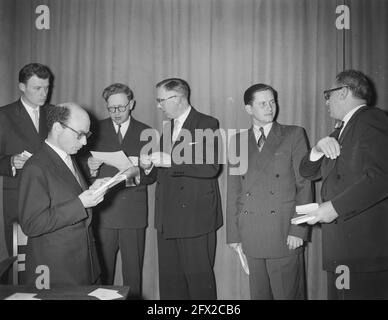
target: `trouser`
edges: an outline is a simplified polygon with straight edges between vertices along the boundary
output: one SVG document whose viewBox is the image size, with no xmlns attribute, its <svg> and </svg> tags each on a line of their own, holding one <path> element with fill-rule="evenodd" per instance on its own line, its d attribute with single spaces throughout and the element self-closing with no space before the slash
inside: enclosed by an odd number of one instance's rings
<svg viewBox="0 0 388 320">
<path fill-rule="evenodd" d="M 145 228 L 133 229 L 113 229 L 99 227 L 96 232 L 97 248 L 100 260 L 102 272 L 102 284 L 107 285 L 113 285 L 117 253 L 120 248 L 122 266 L 123 284 L 130 287 L 130 296 L 133 297 L 141 298 L 142 290 L 142 274 L 145 243 Z"/>
<path fill-rule="evenodd" d="M 299 300 L 305 298 L 305 280 L 303 260 L 303 252 L 296 255 L 273 259 L 254 258 L 247 256 L 247 258 L 249 269 L 249 280 L 251 299 L 254 300 L 270 300 L 274 299 Z"/>
<path fill-rule="evenodd" d="M 193 299 L 212 300 L 216 299 L 216 284 L 213 270 L 216 245 L 216 233 L 212 232 L 207 234 L 192 238 L 165 239 L 162 234 L 158 231 L 159 280 L 160 294 L 160 299 L 179 299 L 186 300 Z"/>
</svg>

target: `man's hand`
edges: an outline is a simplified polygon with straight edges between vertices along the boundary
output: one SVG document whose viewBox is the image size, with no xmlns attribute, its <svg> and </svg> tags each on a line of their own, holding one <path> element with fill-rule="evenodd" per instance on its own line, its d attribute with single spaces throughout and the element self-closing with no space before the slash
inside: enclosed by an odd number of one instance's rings
<svg viewBox="0 0 388 320">
<path fill-rule="evenodd" d="M 99 168 L 103 163 L 104 162 L 98 159 L 93 157 L 89 157 L 87 162 L 90 170 L 90 172 L 92 176 L 96 176 Z"/>
<path fill-rule="evenodd" d="M 340 154 L 340 146 L 338 142 L 335 138 L 331 137 L 325 137 L 318 141 L 318 143 L 314 147 L 315 151 L 323 153 L 328 158 L 332 159 L 336 159 Z"/>
<path fill-rule="evenodd" d="M 85 209 L 86 208 L 90 208 L 95 206 L 101 202 L 104 198 L 104 195 L 106 191 L 95 194 L 94 195 L 94 190 L 88 189 L 79 195 L 79 199 L 80 199 Z"/>
<path fill-rule="evenodd" d="M 141 154 L 139 160 L 139 166 L 144 170 L 149 170 L 151 168 L 152 164 L 151 158 L 150 156 L 146 154 Z"/>
<path fill-rule="evenodd" d="M 167 153 L 163 152 L 156 152 L 151 154 L 150 158 L 152 162 L 157 167 L 171 167 L 171 155 Z"/>
<path fill-rule="evenodd" d="M 308 215 L 313 217 L 315 218 L 307 222 L 308 224 L 312 225 L 318 222 L 323 223 L 329 223 L 333 221 L 339 216 L 332 204 L 330 200 L 321 204 L 320 205 L 318 209 L 314 211 L 309 213 Z"/>
<path fill-rule="evenodd" d="M 19 154 L 13 155 L 11 158 L 11 164 L 17 169 L 22 169 L 25 163 L 25 162 L 30 158 L 22 153 Z"/>
<path fill-rule="evenodd" d="M 295 236 L 289 235 L 288 234 L 287 240 L 287 244 L 290 250 L 294 250 L 303 245 L 303 239 L 300 238 Z"/>
<path fill-rule="evenodd" d="M 238 248 L 241 247 L 241 243 L 229 243 L 229 246 L 237 252 L 238 252 Z"/>
</svg>

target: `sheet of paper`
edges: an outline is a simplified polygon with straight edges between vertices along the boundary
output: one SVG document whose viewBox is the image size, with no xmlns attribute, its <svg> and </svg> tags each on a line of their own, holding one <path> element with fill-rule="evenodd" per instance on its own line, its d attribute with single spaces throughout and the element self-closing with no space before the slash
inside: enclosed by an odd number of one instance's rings
<svg viewBox="0 0 388 320">
<path fill-rule="evenodd" d="M 318 203 L 310 203 L 308 204 L 296 206 L 296 213 L 299 214 L 305 214 L 309 213 L 318 209 L 319 207 Z"/>
<path fill-rule="evenodd" d="M 40 300 L 42 299 L 35 298 L 36 294 L 32 293 L 15 293 L 10 296 L 4 299 L 7 300 Z"/>
<path fill-rule="evenodd" d="M 99 288 L 95 290 L 88 294 L 89 296 L 93 296 L 101 300 L 112 300 L 124 297 L 120 294 L 119 294 L 117 290 L 108 289 L 100 288 Z"/>
<path fill-rule="evenodd" d="M 240 260 L 242 267 L 245 272 L 245 273 L 249 275 L 249 269 L 246 257 L 242 250 L 241 244 L 237 249 Z"/>
<path fill-rule="evenodd" d="M 302 215 L 304 216 L 301 216 L 291 219 L 291 223 L 295 225 L 296 225 L 300 224 L 305 223 L 315 218 L 312 216 L 306 215 Z"/>
<path fill-rule="evenodd" d="M 132 162 L 131 162 L 122 150 L 121 151 L 113 152 L 103 152 L 91 151 L 92 156 L 102 161 L 108 165 L 114 166 L 115 167 L 119 170 L 123 170 L 133 166 Z"/>
<path fill-rule="evenodd" d="M 110 188 L 127 179 L 127 177 L 125 174 L 126 170 L 130 168 L 128 168 L 119 172 L 109 180 L 103 184 L 93 192 L 93 194 L 97 194 L 103 191 L 104 189 L 109 188 Z"/>
<path fill-rule="evenodd" d="M 28 157 L 29 159 L 32 155 L 33 154 L 27 151 L 25 149 L 22 153 L 22 155 Z"/>
</svg>

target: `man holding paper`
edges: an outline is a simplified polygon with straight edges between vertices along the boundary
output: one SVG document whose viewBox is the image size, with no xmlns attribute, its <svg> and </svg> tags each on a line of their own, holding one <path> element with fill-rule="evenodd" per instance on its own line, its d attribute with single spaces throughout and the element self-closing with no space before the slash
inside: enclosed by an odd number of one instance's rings
<svg viewBox="0 0 388 320">
<path fill-rule="evenodd" d="M 20 172 L 29 156 L 38 150 L 44 140 L 47 136 L 46 115 L 46 111 L 47 107 L 46 102 L 53 76 L 48 67 L 38 63 L 30 63 L 22 68 L 19 73 L 19 88 L 21 92 L 21 97 L 16 101 L 6 106 L 0 108 L 0 175 L 4 176 L 3 183 L 3 205 L 5 240 L 9 255 L 12 255 L 12 223 L 17 220 L 17 188 L 20 176 Z"/>
<path fill-rule="evenodd" d="M 117 253 L 120 248 L 122 264 L 123 284 L 131 287 L 131 295 L 141 298 L 143 260 L 145 243 L 145 230 L 148 221 L 147 194 L 147 186 L 130 183 L 119 183 L 106 196 L 106 200 L 96 208 L 99 213 L 93 224 L 96 230 L 98 249 L 102 267 L 102 283 L 108 285 L 113 285 L 116 257 Z M 102 95 L 106 103 L 110 117 L 99 122 L 98 138 L 91 147 L 93 156 L 88 158 L 88 165 L 91 175 L 100 178 L 113 176 L 120 171 L 131 167 L 139 172 L 138 163 L 140 151 L 147 141 L 141 141 L 140 136 L 143 130 L 150 129 L 147 125 L 135 119 L 131 114 L 135 104 L 133 92 L 127 85 L 116 83 L 105 88 Z"/>
<path fill-rule="evenodd" d="M 304 278 L 303 243 L 307 238 L 308 230 L 306 226 L 291 225 L 291 220 L 295 215 L 295 206 L 311 202 L 312 198 L 311 182 L 301 177 L 298 170 L 300 161 L 307 150 L 308 141 L 304 129 L 300 127 L 280 124 L 274 121 L 277 112 L 276 91 L 271 87 L 264 84 L 254 84 L 246 90 L 244 96 L 245 110 L 251 117 L 253 126 L 245 133 L 239 132 L 229 144 L 241 151 L 243 147 L 239 142 L 247 144 L 248 150 L 248 170 L 239 174 L 228 176 L 227 211 L 227 242 L 239 254 L 241 262 L 244 267 L 245 261 L 243 254 L 246 255 L 249 271 L 249 279 L 251 299 L 304 299 Z"/>
<path fill-rule="evenodd" d="M 26 272 L 27 284 L 34 285 L 37 277 L 40 273 L 37 267 L 44 266 L 48 267 L 50 284 L 73 285 L 89 285 L 97 283 L 100 275 L 100 271 L 95 244 L 91 230 L 92 208 L 102 201 L 106 189 L 96 195 L 93 190 L 98 188 L 106 180 L 97 180 L 89 190 L 73 157 L 86 143 L 90 134 L 89 130 L 90 122 L 87 112 L 75 103 L 65 103 L 48 109 L 47 124 L 49 132 L 46 140 L 41 149 L 37 152 L 26 162 L 20 178 L 18 203 L 19 211 L 19 222 L 23 231 L 28 237 L 26 253 Z"/>
<path fill-rule="evenodd" d="M 363 73 L 355 70 L 347 70 L 338 74 L 331 88 L 323 93 L 332 118 L 342 123 L 330 135 L 319 140 L 315 146 L 306 154 L 300 166 L 301 175 L 312 180 L 322 179 L 321 197 L 323 202 L 318 209 L 308 214 L 313 218 L 308 224 L 322 223 L 322 236 L 323 268 L 328 272 L 328 299 L 388 299 L 388 152 L 388 116 L 381 110 L 367 105 L 371 102 L 372 92 L 370 81 Z M 345 281 L 349 286 L 338 285 L 337 278 L 346 269 Z"/>
</svg>

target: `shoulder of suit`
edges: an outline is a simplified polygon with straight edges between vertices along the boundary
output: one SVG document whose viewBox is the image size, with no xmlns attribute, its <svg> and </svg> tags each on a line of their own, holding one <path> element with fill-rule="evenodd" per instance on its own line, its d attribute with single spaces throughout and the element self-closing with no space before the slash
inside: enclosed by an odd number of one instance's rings
<svg viewBox="0 0 388 320">
<path fill-rule="evenodd" d="M 218 126 L 219 124 L 219 120 L 214 117 L 200 112 L 195 109 L 193 110 L 195 110 L 198 121 L 208 124 L 208 126 Z"/>
<path fill-rule="evenodd" d="M 388 113 L 382 110 L 377 107 L 367 107 L 360 111 L 356 120 L 359 125 L 372 126 L 374 127 L 383 129 L 384 131 L 388 131 Z"/>
<path fill-rule="evenodd" d="M 287 134 L 293 133 L 297 133 L 304 132 L 305 130 L 303 127 L 295 125 L 289 125 L 279 124 L 280 127 L 282 131 L 289 133 Z"/>
<path fill-rule="evenodd" d="M 138 120 L 133 117 L 131 117 L 131 124 L 135 125 L 135 127 L 140 128 L 142 130 L 151 128 L 150 126 Z"/>
<path fill-rule="evenodd" d="M 8 113 L 15 110 L 13 109 L 20 104 L 19 103 L 20 100 L 18 100 L 16 101 L 11 103 L 4 106 L 0 107 L 0 114 Z"/>
</svg>

